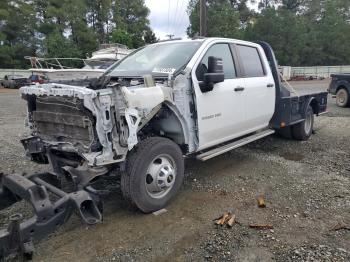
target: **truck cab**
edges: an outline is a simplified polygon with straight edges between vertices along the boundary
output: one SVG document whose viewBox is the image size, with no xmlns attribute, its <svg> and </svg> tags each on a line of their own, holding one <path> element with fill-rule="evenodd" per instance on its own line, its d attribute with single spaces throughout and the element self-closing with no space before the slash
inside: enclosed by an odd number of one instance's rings
<svg viewBox="0 0 350 262">
<path fill-rule="evenodd" d="M 235 40 L 214 39 L 203 44 L 188 65 L 191 69 L 191 75 L 195 96 L 197 111 L 198 137 L 199 141 L 198 150 L 202 150 L 207 148 L 268 127 L 274 113 L 276 96 L 274 80 L 268 61 L 264 57 L 264 52 L 262 48 L 259 44 Z M 203 81 L 208 70 L 208 65 L 210 57 L 216 57 L 222 60 L 223 71 L 224 75 L 222 82 L 214 83 L 209 90 Z"/>
</svg>

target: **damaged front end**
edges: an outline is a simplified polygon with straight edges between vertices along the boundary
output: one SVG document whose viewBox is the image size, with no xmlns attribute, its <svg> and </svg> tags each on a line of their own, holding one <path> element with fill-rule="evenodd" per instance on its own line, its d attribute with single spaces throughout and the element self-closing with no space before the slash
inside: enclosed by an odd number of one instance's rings
<svg viewBox="0 0 350 262">
<path fill-rule="evenodd" d="M 55 84 L 45 84 L 47 85 L 22 87 L 21 91 L 23 98 L 27 100 L 28 104 L 28 123 L 32 131 L 33 137 L 22 142 L 27 152 L 34 160 L 39 157 L 40 160 L 44 154 L 48 159 L 48 161 L 54 162 L 53 158 L 57 157 L 68 160 L 77 164 L 81 162 L 86 162 L 90 166 L 101 166 L 123 161 L 127 151 L 127 141 L 128 129 L 125 122 L 120 116 L 120 110 L 125 110 L 124 102 L 120 101 L 113 101 L 117 96 L 114 95 L 112 89 L 105 89 L 96 91 L 88 88 Z M 38 148 L 42 149 L 41 156 Z M 117 135 L 112 134 L 116 131 Z M 41 144 L 35 146 L 32 144 Z"/>
<path fill-rule="evenodd" d="M 128 151 L 132 149 L 138 142 L 137 133 L 158 111 L 163 101 L 172 101 L 170 89 L 164 85 L 159 86 L 128 88 L 115 83 L 103 89 L 95 90 L 83 87 L 55 84 L 45 84 L 37 86 L 21 87 L 22 97 L 28 101 L 28 124 L 32 131 L 32 137 L 22 141 L 28 155 L 35 161 L 53 163 L 56 156 L 65 159 L 77 164 L 84 162 L 89 166 L 103 166 L 123 162 Z"/>
<path fill-rule="evenodd" d="M 33 85 L 21 88 L 22 97 L 27 100 L 28 106 L 27 124 L 31 130 L 31 136 L 21 141 L 27 154 L 33 161 L 43 164 L 50 164 L 52 172 L 48 173 L 25 175 L 13 174 L 0 176 L 0 210 L 4 209 L 21 200 L 29 202 L 34 209 L 34 216 L 28 220 L 22 222 L 21 214 L 12 216 L 8 228 L 0 231 L 0 258 L 19 255 L 29 257 L 33 251 L 33 243 L 43 238 L 54 231 L 68 219 L 73 211 L 77 211 L 84 222 L 88 224 L 94 224 L 102 221 L 102 207 L 101 196 L 108 194 L 107 190 L 96 190 L 92 185 L 96 178 L 114 171 L 125 159 L 128 151 L 132 149 L 138 142 L 138 132 L 159 111 L 161 103 L 172 98 L 170 92 L 166 85 L 134 89 L 130 89 L 116 84 L 108 88 L 93 90 L 88 88 L 56 84 Z M 63 185 L 67 180 L 72 185 L 67 191 Z"/>
</svg>

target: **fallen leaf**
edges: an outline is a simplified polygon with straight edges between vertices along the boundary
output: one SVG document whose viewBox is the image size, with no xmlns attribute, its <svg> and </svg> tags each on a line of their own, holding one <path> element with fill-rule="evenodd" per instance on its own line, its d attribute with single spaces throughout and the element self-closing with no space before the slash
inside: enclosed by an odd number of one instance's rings
<svg viewBox="0 0 350 262">
<path fill-rule="evenodd" d="M 232 218 L 232 214 L 230 212 L 226 212 L 228 213 L 225 213 L 220 217 L 216 219 L 215 220 L 215 224 L 220 225 L 221 225 L 221 226 L 225 224 Z"/>
<path fill-rule="evenodd" d="M 232 227 L 235 222 L 235 217 L 234 213 L 228 221 L 227 220 L 227 225 L 230 227 Z"/>
<path fill-rule="evenodd" d="M 258 207 L 263 208 L 267 207 L 266 206 L 266 204 L 264 198 L 261 196 L 260 195 L 257 199 L 258 205 Z"/>
</svg>

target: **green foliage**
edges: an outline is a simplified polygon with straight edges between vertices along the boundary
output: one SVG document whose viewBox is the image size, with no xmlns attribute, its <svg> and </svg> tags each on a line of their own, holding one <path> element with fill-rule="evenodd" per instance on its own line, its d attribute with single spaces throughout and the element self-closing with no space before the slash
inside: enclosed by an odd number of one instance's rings
<svg viewBox="0 0 350 262">
<path fill-rule="evenodd" d="M 133 44 L 132 36 L 125 30 L 117 28 L 113 30 L 111 34 L 111 42 L 113 42 L 123 44 L 128 46 L 132 46 Z"/>
<path fill-rule="evenodd" d="M 142 0 L 29 0 L 0 0 L 0 68 L 28 68 L 29 64 L 23 56 L 68 57 L 85 58 L 98 48 L 99 43 L 117 42 L 125 44 L 131 48 L 136 48 L 145 44 L 156 41 L 155 35 L 150 28 L 148 19 L 149 11 Z"/>
<path fill-rule="evenodd" d="M 232 38 L 238 38 L 242 37 L 240 27 L 241 23 L 240 19 L 240 15 L 236 1 L 216 0 L 208 0 L 208 18 L 207 25 L 208 23 L 207 34 L 208 37 L 217 36 Z M 189 36 L 193 37 L 199 34 L 199 1 L 191 0 L 189 4 L 188 11 L 190 14 L 190 25 L 187 30 Z"/>
<path fill-rule="evenodd" d="M 155 33 L 149 28 L 150 29 L 147 29 L 144 36 L 144 40 L 146 44 L 156 43 L 159 40 L 156 37 Z"/>
<path fill-rule="evenodd" d="M 56 32 L 57 33 L 52 33 L 45 38 L 44 43 L 45 56 L 47 57 L 51 57 L 66 58 L 64 57 L 72 58 L 79 57 L 81 56 L 81 52 L 71 39 L 69 39 L 61 35 L 60 33 Z"/>
<path fill-rule="evenodd" d="M 250 25 L 245 32 L 245 38 L 252 41 L 261 40 L 270 43 L 275 50 L 276 56 L 280 64 L 298 65 L 300 60 L 303 58 L 304 49 L 307 43 L 308 34 L 307 30 L 304 26 L 304 22 L 296 14 L 284 9 L 275 10 L 274 8 L 268 8 L 263 10 L 256 22 Z"/>
<path fill-rule="evenodd" d="M 145 37 L 148 31 L 150 31 L 148 16 L 150 11 L 144 4 L 144 0 L 116 0 L 114 7 L 114 13 L 113 20 L 116 25 L 117 32 L 126 31 L 131 40 L 131 48 L 138 48 L 146 43 Z"/>
<path fill-rule="evenodd" d="M 118 42 L 133 48 L 137 48 L 145 44 L 156 42 L 156 38 L 150 27 L 148 17 L 150 11 L 145 5 L 144 0 L 0 0 L 0 68 L 25 68 L 29 66 L 28 62 L 24 60 L 24 56 L 38 56 L 75 57 L 84 58 L 97 49 L 99 43 Z M 208 10 L 208 36 L 216 36 L 232 38 L 241 38 L 253 41 L 262 40 L 269 42 L 274 48 L 280 64 L 297 66 L 302 65 L 331 65 L 350 64 L 350 1 L 346 0 L 207 0 Z M 189 36 L 196 36 L 199 32 L 199 0 L 190 0 L 188 7 L 190 25 L 187 30 Z M 258 2 L 259 11 L 251 10 L 248 6 L 248 2 Z"/>
<path fill-rule="evenodd" d="M 262 40 L 270 43 L 274 49 L 279 63 L 283 65 L 301 66 L 314 65 L 333 65 L 350 64 L 350 48 L 348 44 L 350 40 L 350 0 L 260 0 L 258 5 L 260 12 L 256 13 L 250 10 L 247 11 L 247 1 L 231 0 L 208 0 L 208 36 L 227 37 L 241 38 L 252 41 Z M 187 31 L 189 36 L 193 36 L 199 33 L 199 15 L 198 0 L 191 0 L 188 7 L 188 11 L 190 16 L 190 25 Z"/>
</svg>

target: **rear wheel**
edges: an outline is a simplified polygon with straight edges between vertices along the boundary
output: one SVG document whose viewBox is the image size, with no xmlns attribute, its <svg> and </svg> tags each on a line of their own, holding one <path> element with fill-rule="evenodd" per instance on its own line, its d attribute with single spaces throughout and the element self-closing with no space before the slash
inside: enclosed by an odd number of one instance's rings
<svg viewBox="0 0 350 262">
<path fill-rule="evenodd" d="M 336 94 L 336 104 L 340 107 L 345 107 L 349 105 L 349 94 L 347 90 L 343 88 L 342 88 L 338 90 Z"/>
<path fill-rule="evenodd" d="M 134 150 L 129 154 L 127 161 L 126 169 L 121 178 L 121 189 L 124 197 L 131 205 L 135 206 L 143 212 L 147 213 L 155 211 L 165 207 L 174 197 L 179 190 L 183 181 L 184 175 L 184 162 L 181 149 L 172 141 L 168 139 L 160 137 L 153 137 L 140 142 Z"/>
<path fill-rule="evenodd" d="M 312 134 L 313 130 L 314 118 L 314 113 L 312 107 L 309 105 L 306 111 L 305 116 L 305 121 L 304 121 L 292 126 L 292 134 L 295 139 L 304 141 L 309 139 L 309 138 Z"/>
</svg>

